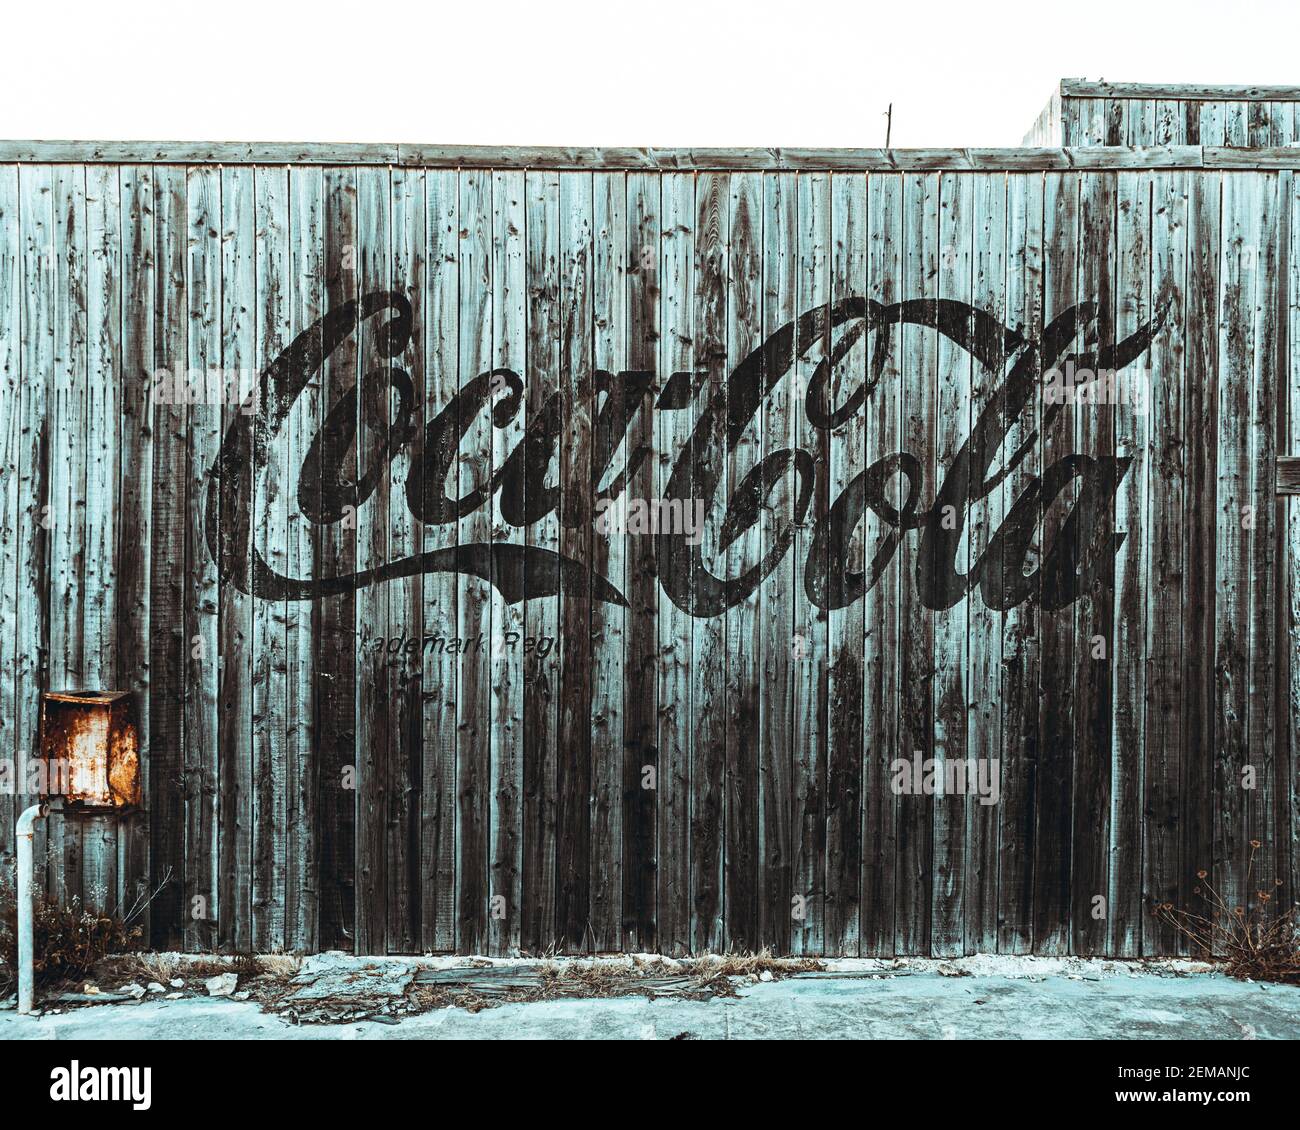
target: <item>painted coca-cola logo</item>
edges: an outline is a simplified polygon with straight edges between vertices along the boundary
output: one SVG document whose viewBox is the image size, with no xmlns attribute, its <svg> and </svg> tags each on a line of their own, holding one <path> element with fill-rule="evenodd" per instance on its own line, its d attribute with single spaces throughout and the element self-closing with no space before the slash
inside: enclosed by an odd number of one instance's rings
<svg viewBox="0 0 1300 1130">
<path fill-rule="evenodd" d="M 527 420 L 522 439 L 486 482 L 455 498 L 444 487 L 472 420 L 488 412 L 494 427 L 505 428 L 524 410 L 524 378 L 502 367 L 474 376 L 422 427 L 417 383 L 399 363 L 413 332 L 410 303 L 398 292 L 377 291 L 341 305 L 307 329 L 261 374 L 254 413 L 236 414 L 212 470 L 206 510 L 206 538 L 223 579 L 267 599 L 313 600 L 404 577 L 432 573 L 466 574 L 493 584 L 506 602 L 550 597 L 571 586 L 607 603 L 626 605 L 623 593 L 586 563 L 542 547 L 503 541 L 461 542 L 341 576 L 286 577 L 271 567 L 254 545 L 253 486 L 268 467 L 273 443 L 307 384 L 336 349 L 368 319 L 389 315 L 374 330 L 383 365 L 366 374 L 364 397 L 344 395 L 331 407 L 299 470 L 297 504 L 308 522 L 336 524 L 365 504 L 400 451 L 410 456 L 404 503 L 427 528 L 453 524 L 499 496 L 500 518 L 513 527 L 529 526 L 558 511 L 565 522 L 588 521 L 601 504 L 621 492 L 649 450 L 638 445 L 613 477 L 607 474 L 633 421 L 652 397 L 654 411 L 681 411 L 705 397 L 689 442 L 675 452 L 663 502 L 720 507 L 722 550 L 755 525 L 776 488 L 792 485 L 793 515 L 770 539 L 760 559 L 733 577 L 711 572 L 698 531 L 662 528 L 653 534 L 659 582 L 676 605 L 693 616 L 714 617 L 747 598 L 792 549 L 796 530 L 807 518 L 819 469 L 812 453 L 799 446 L 770 451 L 724 499 L 721 488 L 727 462 L 769 394 L 813 348 L 829 342 L 808 381 L 802 409 L 812 430 L 835 430 L 876 396 L 901 326 L 929 327 L 956 343 L 999 380 L 950 465 L 940 469 L 932 505 L 920 509 L 926 486 L 920 459 L 905 450 L 884 454 L 854 476 L 814 524 L 802 580 L 808 598 L 820 608 L 841 608 L 860 598 L 877 582 L 905 536 L 920 531 L 914 582 L 927 608 L 949 609 L 975 588 L 989 607 L 1007 609 L 1038 595 L 1045 609 L 1062 608 L 1094 584 L 1125 539 L 1105 521 L 1130 460 L 1107 454 L 1072 453 L 1021 479 L 1019 494 L 979 555 L 963 573 L 957 563 L 968 511 L 1026 461 L 1063 408 L 1062 399 L 1036 396 L 1046 372 L 1062 364 L 1097 374 L 1122 369 L 1144 354 L 1162 324 L 1164 311 L 1120 342 L 1093 342 L 1096 308 L 1087 302 L 1063 311 L 1032 341 L 973 306 L 950 300 L 916 299 L 885 305 L 860 296 L 810 310 L 775 331 L 721 382 L 697 393 L 687 373 L 674 374 L 655 395 L 654 373 L 594 373 L 596 392 L 621 384 L 620 395 L 604 397 L 592 420 L 592 497 L 561 507 L 561 488 L 546 482 L 567 412 L 565 393 L 553 390 Z M 830 374 L 859 340 L 871 344 L 863 379 L 840 404 L 831 404 Z M 1038 566 L 1027 573 L 1025 563 L 1045 512 L 1068 488 L 1074 503 Z M 341 472 L 369 413 L 384 420 L 383 437 L 352 477 Z M 849 539 L 871 510 L 885 532 L 862 569 L 853 569 Z M 1024 442 L 1002 453 L 1016 424 Z M 1079 337 L 1090 343 L 1083 352 L 1064 355 Z"/>
</svg>

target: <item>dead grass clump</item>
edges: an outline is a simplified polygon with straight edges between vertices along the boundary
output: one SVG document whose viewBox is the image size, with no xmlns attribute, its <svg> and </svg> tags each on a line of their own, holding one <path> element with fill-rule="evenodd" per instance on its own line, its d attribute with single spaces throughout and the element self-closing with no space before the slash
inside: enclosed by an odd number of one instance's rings
<svg viewBox="0 0 1300 1130">
<path fill-rule="evenodd" d="M 234 955 L 229 971 L 234 972 L 242 978 L 252 978 L 260 976 L 267 972 L 267 968 L 263 961 L 258 955 L 251 953 L 239 953 Z"/>
<path fill-rule="evenodd" d="M 134 981 L 142 983 L 157 982 L 165 985 L 179 975 L 180 962 L 175 954 L 148 953 L 142 952 L 111 958 L 103 963 L 106 971 L 127 981 Z"/>
<path fill-rule="evenodd" d="M 138 953 L 144 946 L 143 920 L 146 910 L 159 891 L 170 882 L 171 873 L 169 869 L 154 890 L 141 883 L 109 909 L 89 909 L 74 895 L 66 906 L 37 892 L 34 902 L 34 968 L 37 984 L 44 987 L 88 977 L 99 963 L 114 955 Z M 0 992 L 9 992 L 17 978 L 17 865 L 11 865 L 0 874 Z M 102 890 L 94 893 L 98 899 L 107 893 Z"/>
<path fill-rule="evenodd" d="M 66 908 L 38 896 L 35 902 L 33 925 L 33 966 L 38 986 L 53 984 L 87 976 L 106 955 L 138 949 L 144 939 L 141 927 L 104 912 L 84 909 L 76 896 Z M 11 899 L 0 904 L 0 982 L 6 990 L 17 980 L 17 901 Z"/>
<path fill-rule="evenodd" d="M 290 977 L 298 973 L 302 963 L 300 958 L 292 954 L 278 953 L 258 955 L 262 975 L 278 978 L 285 978 Z"/>
<path fill-rule="evenodd" d="M 104 961 L 100 971 L 103 975 L 130 981 L 167 983 L 178 977 L 192 983 L 197 983 L 215 976 L 233 972 L 239 976 L 241 984 L 256 979 L 287 979 L 299 971 L 300 959 L 292 955 L 282 954 L 257 955 L 246 953 L 228 955 L 218 954 L 134 953 Z"/>
<path fill-rule="evenodd" d="M 1230 905 L 1209 881 L 1207 870 L 1197 872 L 1199 885 L 1193 889 L 1205 905 L 1200 913 L 1174 907 L 1170 902 L 1156 905 L 1154 913 L 1188 939 L 1195 950 L 1208 959 L 1223 962 L 1225 973 L 1238 979 L 1300 984 L 1300 924 L 1295 907 L 1280 912 L 1273 901 L 1273 892 L 1282 885 L 1280 879 L 1274 879 L 1271 890 L 1256 890 L 1247 896 L 1243 906 Z M 1256 886 L 1253 876 L 1255 856 L 1261 846 L 1260 841 L 1251 841 L 1251 855 L 1248 862 L 1246 883 L 1247 891 Z"/>
<path fill-rule="evenodd" d="M 766 972 L 775 980 L 801 972 L 818 972 L 826 969 L 824 962 L 810 958 L 777 958 L 772 956 L 769 950 L 764 949 L 755 954 L 730 954 L 712 955 L 682 962 L 683 966 L 699 977 L 710 978 L 719 976 L 738 977 L 760 976 Z"/>
<path fill-rule="evenodd" d="M 446 989 L 432 986 L 414 985 L 407 991 L 406 998 L 413 1012 L 422 1013 L 437 1009 L 457 1007 L 474 1014 L 507 1001 L 499 999 L 488 999 L 472 991 L 464 990 Z"/>
<path fill-rule="evenodd" d="M 188 980 L 203 980 L 235 971 L 229 958 L 215 955 L 195 957 L 186 961 L 179 975 L 184 977 Z"/>
</svg>

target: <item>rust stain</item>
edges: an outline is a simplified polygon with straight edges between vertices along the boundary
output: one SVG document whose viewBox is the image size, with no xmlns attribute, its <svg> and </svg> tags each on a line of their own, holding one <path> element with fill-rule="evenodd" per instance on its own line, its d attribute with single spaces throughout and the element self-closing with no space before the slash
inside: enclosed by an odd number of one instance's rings
<svg viewBox="0 0 1300 1130">
<path fill-rule="evenodd" d="M 49 692 L 42 696 L 41 725 L 41 755 L 49 765 L 47 780 L 62 783 L 64 803 L 85 808 L 116 810 L 139 806 L 141 799 L 140 756 L 134 697 L 130 692 L 104 691 L 100 692 Z"/>
</svg>

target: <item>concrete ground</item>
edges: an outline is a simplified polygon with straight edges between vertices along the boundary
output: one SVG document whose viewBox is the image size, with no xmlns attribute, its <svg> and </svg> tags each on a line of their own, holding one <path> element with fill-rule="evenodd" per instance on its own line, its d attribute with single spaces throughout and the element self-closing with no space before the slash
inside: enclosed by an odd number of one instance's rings
<svg viewBox="0 0 1300 1130">
<path fill-rule="evenodd" d="M 1159 969 L 1109 961 L 977 957 L 953 962 L 831 962 L 829 972 L 766 983 L 738 982 L 739 997 L 697 1001 L 636 997 L 507 1004 L 477 1012 L 446 1008 L 388 1023 L 369 1021 L 296 1026 L 260 1010 L 255 1002 L 203 997 L 90 1006 L 23 1018 L 10 1008 L 0 1012 L 0 1039 L 522 1039 L 807 1039 L 828 1038 L 897 1039 L 1300 1039 L 1300 987 L 1244 983 L 1169 962 Z"/>
</svg>

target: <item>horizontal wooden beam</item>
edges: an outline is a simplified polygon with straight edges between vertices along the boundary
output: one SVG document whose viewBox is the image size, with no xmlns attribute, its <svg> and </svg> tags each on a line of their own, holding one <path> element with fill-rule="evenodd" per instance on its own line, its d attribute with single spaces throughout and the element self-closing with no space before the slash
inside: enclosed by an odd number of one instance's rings
<svg viewBox="0 0 1300 1130">
<path fill-rule="evenodd" d="M 434 167 L 532 167 L 570 169 L 616 169 L 662 171 L 723 171 L 730 170 L 793 171 L 895 172 L 939 170 L 1004 171 L 1064 170 L 1114 167 L 1136 168 L 1200 167 L 1203 156 L 1199 146 L 1137 148 L 1099 147 L 1064 149 L 822 149 L 798 148 L 745 149 L 518 149 L 429 147 L 401 145 L 401 164 Z M 1300 152 L 1291 154 L 1300 167 Z"/>
<path fill-rule="evenodd" d="M 1276 460 L 1276 494 L 1281 495 L 1295 495 L 1300 494 L 1300 456 L 1278 456 Z"/>
<path fill-rule="evenodd" d="M 398 145 L 392 144 L 195 142 L 173 141 L 0 141 L 0 163 L 176 164 L 318 164 L 367 165 L 399 163 Z"/>
<path fill-rule="evenodd" d="M 1160 84 L 1092 81 L 1081 79 L 1062 79 L 1059 90 L 1063 97 L 1210 101 L 1300 101 L 1300 86 L 1282 85 L 1215 85 L 1193 84 Z"/>
<path fill-rule="evenodd" d="M 1300 148 L 1241 148 L 1196 146 L 963 149 L 813 149 L 807 148 L 711 149 L 508 147 L 393 144 L 37 141 L 0 141 L 0 164 L 294 165 L 306 164 L 448 168 L 532 168 L 568 170 L 722 171 L 726 170 L 884 172 L 947 170 L 994 171 L 1084 170 L 1175 168 L 1272 169 L 1300 168 Z"/>
<path fill-rule="evenodd" d="M 1249 170 L 1294 169 L 1300 166 L 1300 147 L 1264 148 L 1229 147 L 1214 147 L 1208 146 L 1204 148 L 1205 158 L 1204 168 Z"/>
</svg>

